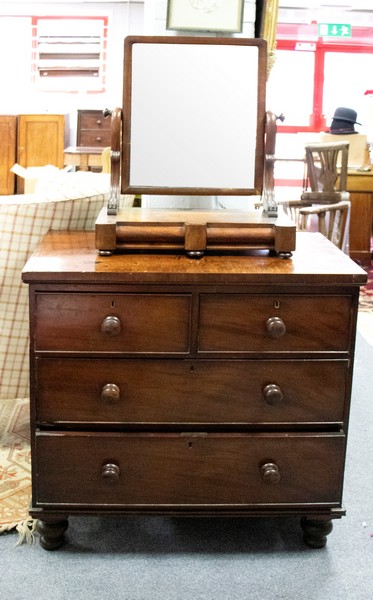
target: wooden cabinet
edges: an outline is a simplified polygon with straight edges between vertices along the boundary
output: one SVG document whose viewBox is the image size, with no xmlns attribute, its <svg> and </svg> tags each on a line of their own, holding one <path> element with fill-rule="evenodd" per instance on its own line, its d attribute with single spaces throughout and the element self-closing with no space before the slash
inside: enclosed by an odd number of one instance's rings
<svg viewBox="0 0 373 600">
<path fill-rule="evenodd" d="M 220 516 L 299 516 L 307 545 L 321 548 L 332 528 L 330 520 L 343 516 L 342 493 L 352 376 L 359 286 L 366 281 L 366 273 L 320 234 L 299 233 L 293 257 L 287 260 L 262 252 L 230 256 L 204 256 L 200 261 L 173 254 L 119 254 L 97 260 L 93 232 L 50 232 L 23 270 L 23 280 L 29 284 L 31 345 L 32 517 L 37 518 L 42 547 L 53 550 L 61 545 L 69 515 L 88 514 L 134 515 L 138 514 Z"/>
<path fill-rule="evenodd" d="M 0 195 L 11 195 L 14 193 L 15 179 L 15 175 L 10 170 L 16 161 L 16 139 L 17 117 L 14 115 L 0 115 Z"/>
<path fill-rule="evenodd" d="M 77 127 L 77 146 L 106 148 L 111 145 L 111 117 L 104 118 L 102 110 L 78 110 Z"/>
<path fill-rule="evenodd" d="M 18 116 L 17 153 L 17 162 L 24 167 L 34 167 L 48 165 L 53 165 L 59 168 L 63 168 L 64 164 L 64 149 L 68 143 L 68 120 L 67 116 L 60 114 L 23 114 Z M 23 180 L 18 177 L 17 184 L 17 192 L 22 193 L 24 189 Z"/>
<path fill-rule="evenodd" d="M 348 173 L 347 184 L 347 188 L 350 193 L 351 209 L 350 222 L 349 253 L 351 257 L 366 266 L 370 266 L 372 257 L 371 246 L 371 241 L 373 229 L 373 171 L 365 172 L 352 171 Z"/>
</svg>

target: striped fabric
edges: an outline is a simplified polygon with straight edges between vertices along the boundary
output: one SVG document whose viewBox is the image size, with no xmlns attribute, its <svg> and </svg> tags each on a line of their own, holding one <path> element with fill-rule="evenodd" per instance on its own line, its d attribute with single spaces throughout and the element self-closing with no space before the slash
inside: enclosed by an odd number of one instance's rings
<svg viewBox="0 0 373 600">
<path fill-rule="evenodd" d="M 27 285 L 22 283 L 21 278 L 22 269 L 43 235 L 50 229 L 75 229 L 86 230 L 93 229 L 99 211 L 107 202 L 109 193 L 99 193 L 93 196 L 64 199 L 57 201 L 48 199 L 35 195 L 0 197 L 0 337 L 0 398 L 5 399 L 29 396 L 29 375 L 28 354 L 29 342 L 28 293 Z M 130 202 L 126 197 L 125 204 Z"/>
</svg>

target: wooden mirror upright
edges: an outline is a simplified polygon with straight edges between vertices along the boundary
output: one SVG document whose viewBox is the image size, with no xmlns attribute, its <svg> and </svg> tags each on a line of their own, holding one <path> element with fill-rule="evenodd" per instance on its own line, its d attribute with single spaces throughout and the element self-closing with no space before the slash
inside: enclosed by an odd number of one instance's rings
<svg viewBox="0 0 373 600">
<path fill-rule="evenodd" d="M 124 54 L 123 107 L 110 111 L 112 124 L 111 157 L 111 192 L 107 209 L 102 210 L 96 222 L 96 247 L 101 255 L 130 250 L 183 250 L 191 257 L 199 257 L 209 250 L 227 251 L 257 248 L 273 250 L 283 256 L 289 256 L 295 248 L 295 226 L 284 217 L 279 219 L 273 191 L 273 170 L 276 128 L 276 117 L 265 109 L 267 58 L 266 42 L 261 39 L 227 38 L 131 36 L 125 39 Z M 119 208 L 121 194 L 135 194 L 219 196 L 243 196 L 243 207 L 248 196 L 261 196 L 262 202 L 260 210 L 195 210 Z"/>
</svg>

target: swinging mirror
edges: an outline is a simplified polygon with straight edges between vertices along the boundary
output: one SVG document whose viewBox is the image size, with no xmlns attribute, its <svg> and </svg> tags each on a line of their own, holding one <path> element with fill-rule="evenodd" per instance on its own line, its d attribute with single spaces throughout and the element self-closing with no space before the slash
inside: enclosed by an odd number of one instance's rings
<svg viewBox="0 0 373 600">
<path fill-rule="evenodd" d="M 121 171 L 121 193 L 199 195 L 252 195 L 261 193 L 263 184 L 266 68 L 266 43 L 261 39 L 184 37 L 129 37 L 125 39 Z"/>
</svg>

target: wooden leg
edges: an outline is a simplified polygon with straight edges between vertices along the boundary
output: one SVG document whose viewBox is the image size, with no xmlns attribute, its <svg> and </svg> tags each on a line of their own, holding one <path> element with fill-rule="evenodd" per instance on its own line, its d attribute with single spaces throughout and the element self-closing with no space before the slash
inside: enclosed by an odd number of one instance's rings
<svg viewBox="0 0 373 600">
<path fill-rule="evenodd" d="M 54 550 L 58 548 L 63 544 L 64 540 L 64 534 L 68 527 L 68 520 L 66 519 L 61 520 L 57 521 L 43 520 L 38 519 L 36 525 L 36 529 L 40 536 L 40 545 L 46 550 Z"/>
<path fill-rule="evenodd" d="M 323 548 L 326 544 L 327 539 L 327 535 L 331 532 L 333 528 L 333 524 L 331 520 L 314 518 L 303 517 L 301 520 L 301 526 L 304 532 L 303 538 L 305 543 L 309 546 L 313 548 Z"/>
</svg>

